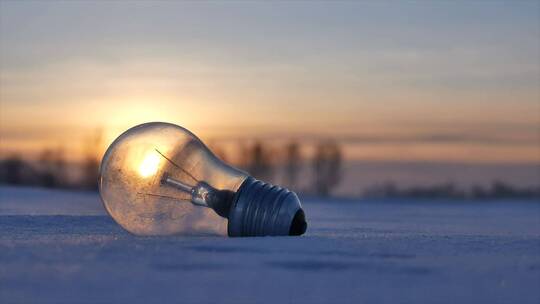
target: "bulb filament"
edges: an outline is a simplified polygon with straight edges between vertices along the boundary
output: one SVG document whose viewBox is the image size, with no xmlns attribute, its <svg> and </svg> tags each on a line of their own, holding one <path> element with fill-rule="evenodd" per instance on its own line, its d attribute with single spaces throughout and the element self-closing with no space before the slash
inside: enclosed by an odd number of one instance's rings
<svg viewBox="0 0 540 304">
<path fill-rule="evenodd" d="M 155 147 L 155 151 L 159 154 L 174 166 L 183 172 L 193 180 L 193 181 L 198 182 L 200 181 L 195 178 L 195 177 L 183 168 L 181 167 L 177 164 L 167 157 L 156 148 Z"/>
</svg>

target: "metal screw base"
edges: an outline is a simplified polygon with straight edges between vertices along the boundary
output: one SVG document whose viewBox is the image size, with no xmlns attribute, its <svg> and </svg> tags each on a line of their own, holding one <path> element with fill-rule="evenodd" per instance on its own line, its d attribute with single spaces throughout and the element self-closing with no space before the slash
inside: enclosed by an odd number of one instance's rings
<svg viewBox="0 0 540 304">
<path fill-rule="evenodd" d="M 232 237 L 247 236 L 273 236 L 300 235 L 305 232 L 307 225 L 300 201 L 295 193 L 287 189 L 257 180 L 252 177 L 248 177 L 243 183 L 235 195 L 228 217 L 228 235 Z"/>
</svg>

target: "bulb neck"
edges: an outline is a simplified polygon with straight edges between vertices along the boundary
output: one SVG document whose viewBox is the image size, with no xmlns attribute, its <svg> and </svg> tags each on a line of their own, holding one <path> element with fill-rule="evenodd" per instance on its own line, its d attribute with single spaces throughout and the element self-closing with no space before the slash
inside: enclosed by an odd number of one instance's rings
<svg viewBox="0 0 540 304">
<path fill-rule="evenodd" d="M 219 216 L 227 218 L 235 194 L 233 191 L 225 190 L 217 190 L 205 182 L 198 182 L 197 185 L 193 186 L 188 185 L 178 180 L 171 178 L 168 173 L 164 173 L 161 179 L 160 184 L 170 186 L 176 189 L 191 194 L 191 201 L 194 205 L 201 206 L 213 209 Z"/>
<path fill-rule="evenodd" d="M 234 196 L 232 202 L 228 216 L 228 235 L 232 237 L 247 236 L 272 236 L 301 235 L 306 231 L 307 225 L 300 201 L 295 193 L 287 189 L 260 181 L 252 177 L 248 177 L 242 184 Z"/>
<path fill-rule="evenodd" d="M 218 190 L 212 187 L 208 184 L 204 182 L 201 182 L 191 190 L 192 200 L 191 198 L 192 203 L 199 206 L 203 206 L 208 207 L 214 210 L 219 216 L 227 218 L 235 195 L 234 191 L 224 190 Z"/>
</svg>

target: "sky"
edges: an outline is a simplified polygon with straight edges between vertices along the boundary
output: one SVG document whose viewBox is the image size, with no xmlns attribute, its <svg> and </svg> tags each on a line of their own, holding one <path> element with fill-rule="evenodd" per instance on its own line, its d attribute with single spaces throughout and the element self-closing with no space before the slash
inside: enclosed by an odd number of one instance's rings
<svg viewBox="0 0 540 304">
<path fill-rule="evenodd" d="M 80 153 L 85 141 L 97 130 L 104 130 L 105 145 L 127 128 L 147 121 L 168 121 L 184 126 L 204 139 L 258 138 L 277 139 L 304 139 L 333 138 L 345 144 L 347 159 L 484 163 L 540 163 L 540 1 L 431 1 L 285 2 L 240 2 L 50 1 L 0 1 L 0 157 L 16 153 L 35 154 L 45 148 L 63 147 L 74 160 Z"/>
</svg>

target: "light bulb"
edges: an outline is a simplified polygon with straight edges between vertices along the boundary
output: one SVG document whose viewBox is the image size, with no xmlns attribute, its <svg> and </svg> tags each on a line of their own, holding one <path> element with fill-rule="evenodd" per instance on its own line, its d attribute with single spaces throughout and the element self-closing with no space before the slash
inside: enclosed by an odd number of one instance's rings
<svg viewBox="0 0 540 304">
<path fill-rule="evenodd" d="M 217 215 L 228 219 L 227 230 L 229 236 L 301 235 L 305 232 L 307 225 L 300 201 L 295 193 L 286 189 L 257 180 L 246 173 L 222 162 L 191 132 L 179 126 L 170 123 L 154 122 L 136 126 L 123 133 L 110 145 L 103 158 L 100 169 L 99 187 L 100 195 L 106 209 L 115 221 L 128 231 L 138 235 L 164 235 L 177 234 L 186 230 L 186 226 L 194 225 L 194 215 L 206 208 L 214 210 Z"/>
</svg>

